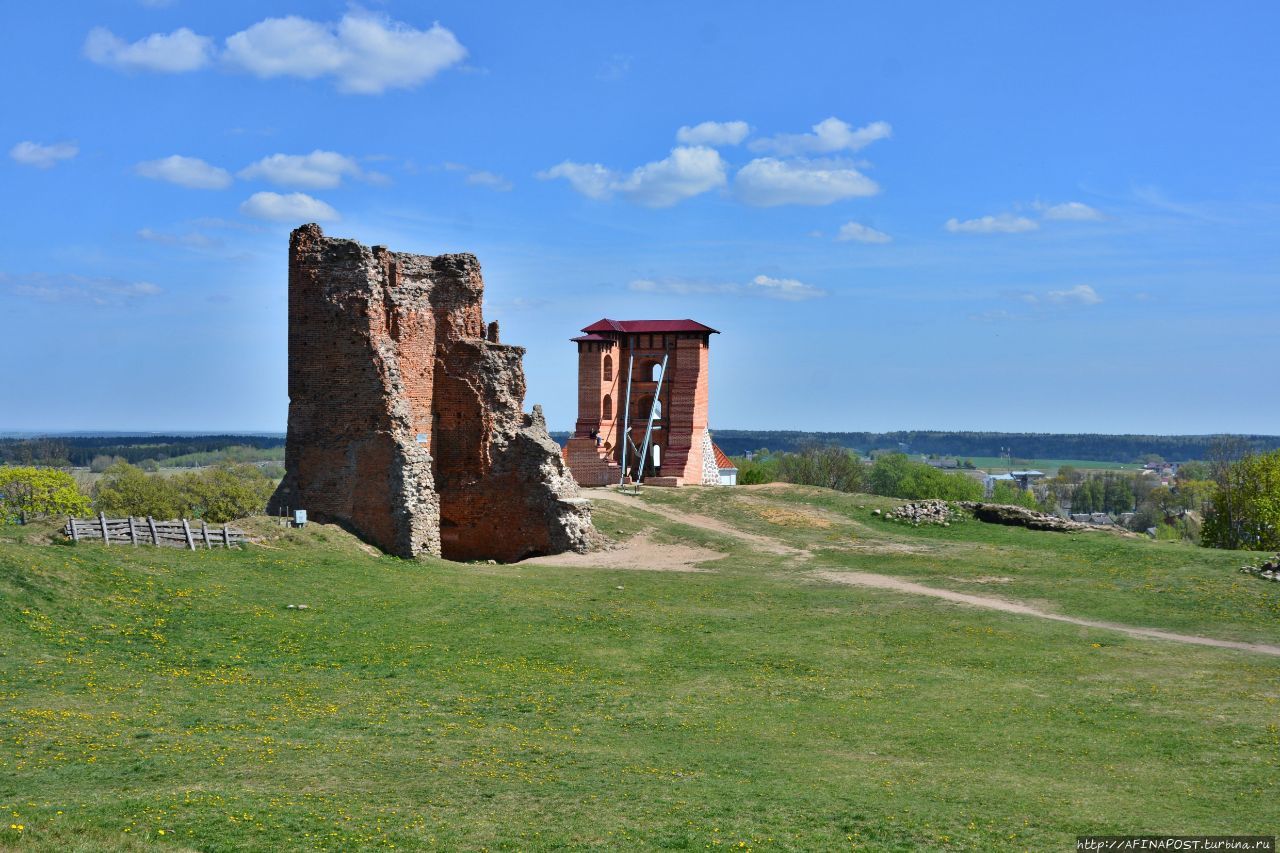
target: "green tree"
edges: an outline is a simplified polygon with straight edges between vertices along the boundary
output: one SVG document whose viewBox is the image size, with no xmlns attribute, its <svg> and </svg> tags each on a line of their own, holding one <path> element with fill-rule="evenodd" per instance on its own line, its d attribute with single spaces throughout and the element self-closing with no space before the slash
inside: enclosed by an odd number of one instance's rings
<svg viewBox="0 0 1280 853">
<path fill-rule="evenodd" d="M 73 477 L 68 473 L 54 469 L 24 466 L 14 467 L 0 467 L 0 522 L 16 516 L 25 518 L 46 515 L 62 516 L 87 515 L 90 511 L 90 505 L 87 497 L 81 493 Z"/>
<path fill-rule="evenodd" d="M 845 448 L 837 446 L 808 447 L 798 453 L 783 455 L 777 462 L 777 478 L 786 482 L 824 487 L 845 492 L 856 492 L 865 490 L 867 476 L 866 469 L 858 456 Z"/>
<path fill-rule="evenodd" d="M 991 501 L 994 503 L 1020 506 L 1030 509 L 1040 509 L 1033 494 L 1028 490 L 1019 489 L 1011 481 L 997 481 L 994 486 Z"/>
<path fill-rule="evenodd" d="M 107 469 L 102 478 L 95 484 L 93 492 L 95 509 L 107 515 L 116 517 L 137 516 L 150 516 L 161 519 L 176 518 L 183 514 L 178 491 L 172 481 L 158 475 L 149 475 L 136 466 L 123 462 L 118 462 Z"/>
<path fill-rule="evenodd" d="M 906 455 L 898 453 L 881 456 L 871 468 L 869 483 L 872 493 L 917 500 L 926 499 L 959 500 L 980 500 L 983 495 L 983 485 L 968 475 L 957 473 L 945 473 L 925 464 L 909 460 Z"/>
<path fill-rule="evenodd" d="M 1244 456 L 1224 465 L 1220 456 L 1215 467 L 1216 488 L 1202 532 L 1204 543 L 1221 548 L 1264 550 L 1280 549 L 1280 450 L 1264 454 Z"/>
<path fill-rule="evenodd" d="M 262 513 L 276 485 L 257 466 L 250 464 L 223 464 L 210 467 L 198 473 L 185 474 L 175 479 L 181 504 L 186 514 L 212 522 L 223 523 L 239 518 Z"/>
</svg>

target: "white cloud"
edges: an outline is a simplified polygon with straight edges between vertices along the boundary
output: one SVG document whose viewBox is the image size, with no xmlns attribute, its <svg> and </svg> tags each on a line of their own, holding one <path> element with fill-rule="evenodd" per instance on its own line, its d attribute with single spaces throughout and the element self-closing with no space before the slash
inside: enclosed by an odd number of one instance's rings
<svg viewBox="0 0 1280 853">
<path fill-rule="evenodd" d="M 709 146 L 738 145 L 751 132 L 748 124 L 743 121 L 718 122 L 707 121 L 694 126 L 683 126 L 676 132 L 676 138 L 679 143 L 687 145 L 705 145 Z"/>
<path fill-rule="evenodd" d="M 629 283 L 628 288 L 633 291 L 651 293 L 667 293 L 677 295 L 721 294 L 732 293 L 741 293 L 743 289 L 741 285 L 733 283 L 716 283 L 680 280 L 666 280 L 638 279 Z"/>
<path fill-rule="evenodd" d="M 170 246 L 178 246 L 193 249 L 207 249 L 216 248 L 221 245 L 219 241 L 199 232 L 191 232 L 184 234 L 175 234 L 156 231 L 150 228 L 143 228 L 137 231 L 137 236 L 144 241 Z"/>
<path fill-rule="evenodd" d="M 469 173 L 466 177 L 466 184 L 482 187 L 500 192 L 506 192 L 513 189 L 513 184 L 501 175 L 483 170 L 477 170 Z"/>
<path fill-rule="evenodd" d="M 723 295 L 752 296 L 789 301 L 801 301 L 826 296 L 826 291 L 794 279 L 776 278 L 759 275 L 746 284 L 705 282 L 676 279 L 639 279 L 629 282 L 628 289 L 638 292 L 670 294 L 679 296 L 702 295 Z"/>
<path fill-rule="evenodd" d="M 138 299 L 157 295 L 163 292 L 159 286 L 147 281 L 128 282 L 110 278 L 90 277 L 72 274 L 51 275 L 47 274 L 32 274 L 10 277 L 0 272 L 0 286 L 18 296 L 51 302 L 68 301 L 104 306 L 124 304 Z"/>
<path fill-rule="evenodd" d="M 564 178 L 576 192 L 601 201 L 617 194 L 648 207 L 667 207 L 725 184 L 725 165 L 718 152 L 711 148 L 700 146 L 676 146 L 668 157 L 636 168 L 627 176 L 598 164 L 584 164 L 567 161 L 537 174 L 540 179 Z"/>
<path fill-rule="evenodd" d="M 1068 289 L 1049 291 L 1047 295 L 1048 300 L 1055 303 L 1072 303 L 1082 305 L 1094 305 L 1099 303 L 1103 300 L 1090 285 L 1082 284 Z"/>
<path fill-rule="evenodd" d="M 835 238 L 838 241 L 851 241 L 863 243 L 881 244 L 891 242 L 891 236 L 883 232 L 856 222 L 848 222 L 841 226 Z"/>
<path fill-rule="evenodd" d="M 986 216 L 979 218 L 961 221 L 955 218 L 949 219 L 945 224 L 946 230 L 953 233 L 969 233 L 982 234 L 1005 233 L 1018 233 L 1036 230 L 1040 227 L 1036 222 L 1028 218 L 1005 213 L 994 216 Z"/>
<path fill-rule="evenodd" d="M 334 220 L 339 218 L 338 214 L 329 204 L 302 193 L 293 193 L 285 195 L 272 192 L 257 192 L 241 204 L 239 209 L 243 213 L 252 217 L 277 221 L 304 222 Z"/>
<path fill-rule="evenodd" d="M 746 204 L 764 207 L 788 204 L 813 205 L 826 205 L 846 198 L 870 196 L 879 192 L 879 186 L 872 180 L 845 163 L 837 162 L 796 160 L 786 161 L 768 157 L 753 160 L 741 169 L 735 177 L 734 188 L 736 196 Z"/>
<path fill-rule="evenodd" d="M 156 33 L 132 43 L 127 43 L 105 28 L 97 26 L 88 33 L 83 49 L 85 56 L 96 63 L 123 70 L 141 70 L 165 73 L 177 73 L 195 71 L 208 65 L 212 55 L 212 39 L 197 34 L 187 28 L 181 28 L 169 34 Z"/>
<path fill-rule="evenodd" d="M 224 189 L 232 183 L 231 174 L 224 169 L 212 165 L 200 159 L 176 155 L 160 159 L 141 162 L 135 166 L 135 172 L 141 176 L 164 181 L 188 188 L 201 189 Z"/>
<path fill-rule="evenodd" d="M 840 151 L 856 151 L 877 140 L 889 138 L 892 133 L 891 125 L 883 121 L 873 122 L 861 128 L 855 129 L 849 124 L 835 117 L 830 117 L 813 126 L 811 134 L 782 134 L 753 142 L 750 146 L 753 151 L 771 151 L 783 156 L 811 153 L 832 153 Z"/>
<path fill-rule="evenodd" d="M 826 291 L 816 287 L 801 282 L 795 279 L 785 279 L 773 278 L 763 275 L 759 275 L 754 278 L 749 286 L 749 291 L 766 297 L 788 301 L 801 301 L 826 296 Z"/>
<path fill-rule="evenodd" d="M 1073 201 L 1050 206 L 1037 203 L 1037 209 L 1041 210 L 1043 218 L 1047 220 L 1078 221 L 1087 221 L 1100 220 L 1104 217 L 1099 211 L 1083 203 Z"/>
<path fill-rule="evenodd" d="M 43 169 L 50 168 L 60 161 L 70 159 L 76 156 L 79 150 L 77 144 L 73 142 L 64 142 L 45 145 L 29 141 L 24 141 L 18 143 L 11 148 L 9 153 L 12 159 L 21 164 Z"/>
<path fill-rule="evenodd" d="M 313 189 L 333 188 L 339 186 L 344 176 L 359 177 L 365 176 L 355 159 L 330 151 L 317 150 L 305 155 L 275 154 L 264 158 L 238 172 L 238 176 L 243 179 L 263 179 L 280 186 Z"/>
<path fill-rule="evenodd" d="M 309 80 L 332 75 L 340 91 L 361 94 L 378 94 L 390 88 L 413 88 L 467 57 L 467 50 L 449 30 L 436 23 L 423 31 L 378 14 L 358 10 L 349 12 L 337 23 L 318 22 L 296 16 L 267 19 L 227 38 L 223 59 L 229 64 L 263 78 L 290 76 Z"/>
<path fill-rule="evenodd" d="M 477 186 L 499 192 L 507 192 L 514 188 L 511 181 L 499 174 L 490 171 L 473 169 L 464 164 L 452 162 L 444 162 L 441 167 L 447 171 L 465 173 L 465 181 L 468 185 Z"/>
</svg>

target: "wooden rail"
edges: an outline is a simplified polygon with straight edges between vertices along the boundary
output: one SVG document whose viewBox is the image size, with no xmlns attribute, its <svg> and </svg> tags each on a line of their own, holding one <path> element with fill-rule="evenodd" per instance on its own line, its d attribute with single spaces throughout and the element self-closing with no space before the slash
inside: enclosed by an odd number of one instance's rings
<svg viewBox="0 0 1280 853">
<path fill-rule="evenodd" d="M 220 528 L 211 528 L 201 520 L 197 529 L 185 518 L 180 520 L 158 521 L 149 516 L 142 518 L 109 519 L 101 514 L 96 518 L 85 519 L 69 518 L 62 532 L 74 541 L 99 541 L 106 545 L 122 543 L 136 546 L 140 543 L 197 550 L 197 542 L 208 550 L 217 547 L 229 548 L 252 542 L 251 538 L 244 532 L 226 525 Z"/>
</svg>

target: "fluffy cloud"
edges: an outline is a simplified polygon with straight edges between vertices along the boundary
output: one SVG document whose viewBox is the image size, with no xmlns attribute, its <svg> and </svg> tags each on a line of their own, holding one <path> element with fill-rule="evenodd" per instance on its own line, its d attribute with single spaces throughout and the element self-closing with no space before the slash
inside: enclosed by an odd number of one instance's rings
<svg viewBox="0 0 1280 853">
<path fill-rule="evenodd" d="M 224 169 L 210 165 L 201 159 L 176 155 L 165 158 L 142 162 L 135 166 L 135 171 L 138 175 L 152 179 L 164 181 L 188 188 L 201 189 L 224 189 L 232 183 L 231 175 Z"/>
<path fill-rule="evenodd" d="M 643 205 L 656 208 L 667 207 L 725 184 L 725 164 L 716 150 L 702 146 L 678 146 L 664 159 L 646 164 L 625 175 L 611 170 L 600 164 L 584 164 L 567 161 L 537 174 L 541 180 L 564 178 L 576 192 L 601 201 L 617 194 Z"/>
<path fill-rule="evenodd" d="M 55 143 L 50 145 L 45 145 L 29 141 L 24 141 L 18 143 L 11 148 L 9 153 L 12 159 L 21 164 L 43 169 L 52 168 L 58 161 L 74 158 L 78 153 L 78 145 L 72 142 Z"/>
<path fill-rule="evenodd" d="M 1068 289 L 1049 291 L 1046 298 L 1051 302 L 1061 304 L 1066 303 L 1084 305 L 1094 305 L 1099 303 L 1103 300 L 1090 285 L 1082 284 Z"/>
<path fill-rule="evenodd" d="M 89 277 L 72 274 L 49 275 L 45 274 L 31 274 L 19 276 L 10 276 L 0 273 L 0 287 L 18 296 L 51 302 L 68 301 L 84 302 L 100 306 L 117 305 L 160 294 L 163 289 L 147 281 L 128 282 L 110 278 Z"/>
<path fill-rule="evenodd" d="M 683 126 L 676 132 L 676 138 L 679 143 L 687 145 L 728 146 L 738 145 L 751 132 L 748 124 L 743 121 L 719 122 L 707 121 L 694 126 Z"/>
<path fill-rule="evenodd" d="M 249 216 L 262 219 L 300 223 L 304 222 L 334 220 L 339 218 L 338 214 L 331 206 L 324 202 L 302 193 L 280 194 L 272 192 L 257 192 L 239 206 L 240 211 Z"/>
<path fill-rule="evenodd" d="M 1047 220 L 1082 221 L 1101 220 L 1103 215 L 1097 210 L 1083 203 L 1073 201 L 1050 206 L 1041 204 L 1037 205 L 1037 209 L 1041 210 L 1043 218 Z"/>
<path fill-rule="evenodd" d="M 364 172 L 353 158 L 329 151 L 316 150 L 305 155 L 275 154 L 264 158 L 237 173 L 241 179 L 262 179 L 280 186 L 310 189 L 325 189 L 339 186 L 344 176 L 363 177 Z"/>
<path fill-rule="evenodd" d="M 782 156 L 788 156 L 813 153 L 826 154 L 842 151 L 856 151 L 877 140 L 889 138 L 892 132 L 891 124 L 883 121 L 873 122 L 861 128 L 854 129 L 851 125 L 835 117 L 830 117 L 813 126 L 811 134 L 782 134 L 753 142 L 750 146 L 755 151 L 770 151 Z"/>
<path fill-rule="evenodd" d="M 849 165 L 839 162 L 797 160 L 786 161 L 768 157 L 753 160 L 741 169 L 735 177 L 734 190 L 737 197 L 746 204 L 763 207 L 791 204 L 808 205 L 824 205 L 848 198 L 875 195 L 879 190 L 879 185 Z"/>
<path fill-rule="evenodd" d="M 132 43 L 127 43 L 105 28 L 96 27 L 88 34 L 83 48 L 85 56 L 95 63 L 123 70 L 140 70 L 167 73 L 177 73 L 195 71 L 209 64 L 212 54 L 212 40 L 183 27 L 169 34 L 156 33 Z"/>
<path fill-rule="evenodd" d="M 763 275 L 757 275 L 748 286 L 749 291 L 766 297 L 788 301 L 801 301 L 826 296 L 826 291 L 799 281 L 795 279 L 785 279 L 773 278 Z"/>
<path fill-rule="evenodd" d="M 412 88 L 467 57 L 467 51 L 452 32 L 436 23 L 423 31 L 392 20 L 386 16 L 354 10 L 334 24 L 293 16 L 267 19 L 227 38 L 223 59 L 229 64 L 263 78 L 289 76 L 310 79 L 333 76 L 340 91 L 361 94 L 378 94 L 390 88 Z"/>
<path fill-rule="evenodd" d="M 883 232 L 856 222 L 848 222 L 841 226 L 836 236 L 836 241 L 850 241 L 863 243 L 880 244 L 887 243 L 892 240 L 891 236 Z"/>
<path fill-rule="evenodd" d="M 678 296 L 701 295 L 743 295 L 790 301 L 801 301 L 826 296 L 826 291 L 794 279 L 774 278 L 759 274 L 745 285 L 736 283 L 718 283 L 672 279 L 657 280 L 647 279 L 634 280 L 627 285 L 629 289 L 636 292 L 673 294 Z"/>
<path fill-rule="evenodd" d="M 1028 218 L 1005 213 L 994 216 L 986 216 L 979 218 L 961 221 L 955 218 L 949 219 L 945 224 L 946 230 L 953 233 L 991 234 L 998 233 L 1018 233 L 1036 230 L 1040 227 L 1036 222 Z"/>
</svg>

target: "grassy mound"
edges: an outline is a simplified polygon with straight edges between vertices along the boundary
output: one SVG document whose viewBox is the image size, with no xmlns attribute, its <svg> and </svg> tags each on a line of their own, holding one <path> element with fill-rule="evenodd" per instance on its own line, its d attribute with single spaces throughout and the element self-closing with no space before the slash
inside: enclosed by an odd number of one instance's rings
<svg viewBox="0 0 1280 853">
<path fill-rule="evenodd" d="M 745 542 L 690 529 L 642 509 L 611 506 L 597 514 L 602 531 L 622 539 L 653 528 L 664 541 L 709 545 L 729 553 L 698 574 L 400 560 L 376 555 L 334 527 L 270 532 L 263 546 L 229 552 L 25 543 L 12 527 L 0 531 L 0 807 L 0 848 L 101 850 L 444 849 L 721 848 L 773 850 L 1067 849 L 1078 832 L 1271 832 L 1277 824 L 1280 658 L 1154 641 L 816 581 L 813 569 L 855 568 L 972 590 L 978 578 L 1009 578 L 995 592 L 1081 615 L 1244 639 L 1279 640 L 1275 586 L 1238 575 L 1239 557 L 1141 541 L 1067 536 L 965 523 L 946 528 L 903 528 L 869 514 L 883 499 L 777 487 L 771 489 L 651 491 L 650 503 L 705 514 L 812 552 L 806 561 L 760 552 Z"/>
</svg>

